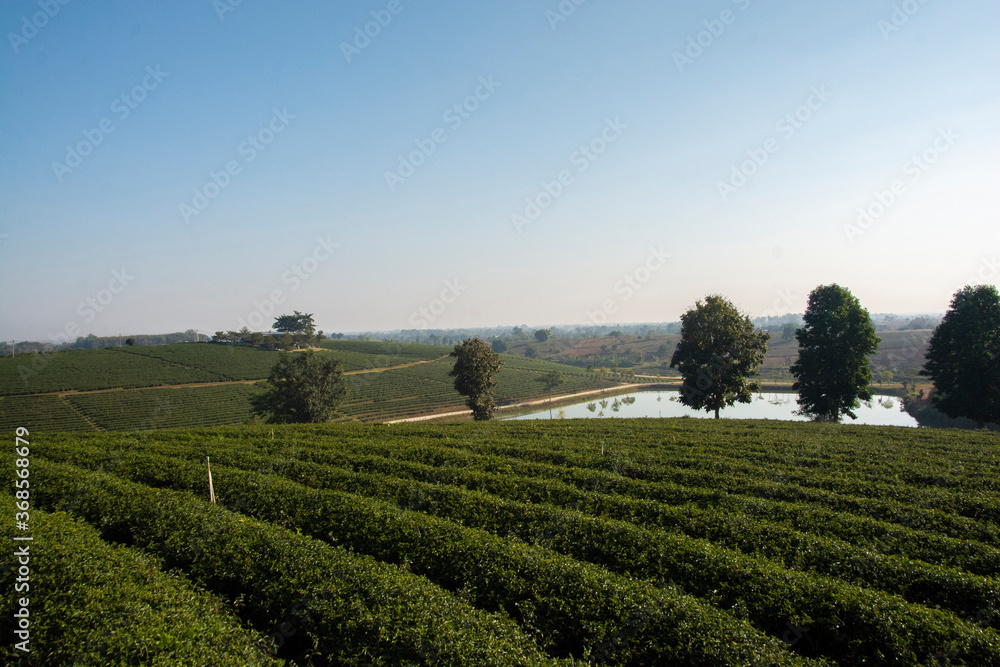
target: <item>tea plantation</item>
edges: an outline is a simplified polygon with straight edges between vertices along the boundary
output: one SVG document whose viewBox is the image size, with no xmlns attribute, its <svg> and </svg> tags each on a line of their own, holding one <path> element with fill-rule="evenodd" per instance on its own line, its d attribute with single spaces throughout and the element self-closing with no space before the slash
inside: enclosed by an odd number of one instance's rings
<svg viewBox="0 0 1000 667">
<path fill-rule="evenodd" d="M 429 424 L 223 427 L 89 434 L 32 433 L 28 468 L 5 456 L 4 471 L 30 470 L 33 653 L 17 664 L 615 665 L 1000 665 L 1000 442 L 994 433 L 764 421 L 618 419 Z M 13 595 L 3 601 L 4 633 L 12 637 Z M 217 504 L 209 503 L 205 456 L 210 456 Z M 13 587 L 14 560 L 7 554 L 3 586 Z M 8 541 L 19 530 L 5 521 Z M 12 517 L 15 499 L 1 503 Z M 4 661 L 16 659 L 8 642 Z"/>
</svg>

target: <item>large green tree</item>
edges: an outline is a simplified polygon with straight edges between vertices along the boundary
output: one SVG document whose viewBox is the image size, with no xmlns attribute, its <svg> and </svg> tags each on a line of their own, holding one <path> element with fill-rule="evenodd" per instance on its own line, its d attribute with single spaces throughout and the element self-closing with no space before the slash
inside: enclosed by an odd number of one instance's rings
<svg viewBox="0 0 1000 667">
<path fill-rule="evenodd" d="M 937 407 L 950 417 L 965 417 L 975 420 L 979 428 L 983 428 L 986 422 L 1000 422 L 1000 294 L 994 285 L 981 285 L 976 287 L 967 286 L 954 295 L 949 310 L 932 335 L 922 375 L 929 376 L 936 390 L 934 400 Z"/>
<path fill-rule="evenodd" d="M 798 403 L 802 414 L 810 415 L 817 421 L 838 422 L 844 414 L 856 420 L 854 411 L 862 400 L 869 401 L 874 397 L 871 388 L 873 376 L 868 357 L 877 351 L 879 340 L 869 314 L 849 290 L 836 284 L 818 286 L 810 294 L 804 318 L 804 326 L 795 332 L 799 347 L 798 359 L 789 369 L 796 379 L 792 387 L 799 392 Z"/>
<path fill-rule="evenodd" d="M 457 357 L 450 375 L 455 378 L 454 387 L 458 392 L 466 397 L 466 404 L 472 411 L 474 420 L 490 420 L 497 409 L 492 392 L 497 383 L 494 377 L 503 364 L 499 357 L 488 344 L 478 338 L 473 338 L 456 345 L 450 356 Z"/>
<path fill-rule="evenodd" d="M 297 345 L 303 343 L 307 344 L 311 342 L 316 331 L 316 327 L 312 314 L 301 313 L 296 310 L 290 315 L 286 314 L 277 316 L 272 326 L 277 331 L 290 334 Z"/>
<path fill-rule="evenodd" d="M 326 354 L 321 355 L 312 350 L 301 352 L 286 352 L 281 354 L 278 361 L 272 369 L 266 384 L 268 390 L 251 398 L 254 412 L 273 423 L 316 423 L 329 421 L 336 415 L 336 408 L 347 392 L 347 386 L 343 374 L 340 361 Z"/>
<path fill-rule="evenodd" d="M 674 351 L 670 364 L 680 371 L 683 381 L 679 398 L 680 402 L 697 410 L 713 411 L 717 420 L 720 416 L 720 408 L 732 406 L 737 402 L 748 403 L 752 400 L 752 393 L 759 390 L 759 382 L 750 379 L 763 362 L 770 334 L 756 331 L 749 317 L 742 315 L 732 303 L 719 295 L 709 295 L 681 316 L 681 339 Z"/>
</svg>

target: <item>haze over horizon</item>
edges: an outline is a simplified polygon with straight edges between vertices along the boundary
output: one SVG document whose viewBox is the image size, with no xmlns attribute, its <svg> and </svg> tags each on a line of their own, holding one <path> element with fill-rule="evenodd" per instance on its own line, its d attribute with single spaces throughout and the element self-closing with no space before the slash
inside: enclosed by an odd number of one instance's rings
<svg viewBox="0 0 1000 667">
<path fill-rule="evenodd" d="M 802 312 L 813 287 L 834 282 L 849 288 L 871 313 L 943 314 L 955 292 L 968 283 L 998 283 L 1000 112 L 1000 5 L 986 0 L 768 3 L 752 0 L 620 4 L 581 0 L 423 4 L 405 0 L 280 4 L 231 0 L 167 3 L 17 1 L 0 4 L 5 132 L 0 144 L 0 339 L 62 342 L 80 335 L 238 329 L 241 321 L 266 331 L 279 312 L 309 311 L 326 332 L 671 321 L 709 293 L 723 294 L 750 316 Z"/>
</svg>

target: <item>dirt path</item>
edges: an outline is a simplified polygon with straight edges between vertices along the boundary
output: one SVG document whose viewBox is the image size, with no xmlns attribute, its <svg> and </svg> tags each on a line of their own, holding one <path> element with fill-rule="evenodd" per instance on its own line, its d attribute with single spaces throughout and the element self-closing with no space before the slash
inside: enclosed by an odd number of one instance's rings
<svg viewBox="0 0 1000 667">
<path fill-rule="evenodd" d="M 188 383 L 125 388 L 121 387 L 90 390 L 67 390 L 29 394 L 24 396 L 34 396 L 55 395 L 61 397 L 76 395 L 103 393 L 130 390 L 167 389 L 193 388 L 242 384 L 255 384 L 264 378 L 249 380 L 236 380 L 212 382 Z M 395 370 L 438 361 L 446 358 L 450 355 L 444 355 L 441 357 L 430 360 L 421 360 L 387 367 L 357 370 L 344 372 L 344 375 L 352 375 L 374 373 L 379 373 L 390 370 Z"/>
<path fill-rule="evenodd" d="M 517 403 L 498 407 L 498 410 L 507 410 L 559 402 L 569 399 L 596 394 L 601 394 L 613 391 L 617 394 L 620 390 L 643 389 L 667 389 L 674 388 L 656 383 L 636 383 L 618 385 L 602 389 L 590 390 Z M 466 415 L 471 414 L 471 410 L 462 410 L 421 416 L 388 421 L 384 423 L 390 424 L 426 421 L 441 418 Z"/>
</svg>

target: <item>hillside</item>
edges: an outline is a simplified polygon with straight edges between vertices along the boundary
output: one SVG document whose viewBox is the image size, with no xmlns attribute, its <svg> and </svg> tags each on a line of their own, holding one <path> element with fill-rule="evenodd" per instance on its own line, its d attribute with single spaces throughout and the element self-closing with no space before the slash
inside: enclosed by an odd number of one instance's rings
<svg viewBox="0 0 1000 667">
<path fill-rule="evenodd" d="M 167 430 L 141 434 L 30 434 L 31 526 L 53 557 L 32 563 L 59 585 L 32 588 L 32 618 L 43 619 L 32 639 L 67 665 L 86 649 L 95 665 L 150 662 L 181 649 L 191 665 L 216 651 L 216 664 L 271 664 L 262 648 L 300 664 L 366 664 L 541 665 L 597 663 L 623 665 L 1000 665 L 1000 450 L 991 434 L 826 424 L 676 419 L 500 422 L 441 425 L 340 425 Z M 94 572 L 107 581 L 126 582 L 129 600 L 113 593 L 92 596 Z M 217 504 L 208 503 L 205 457 L 210 456 Z M 193 601 L 164 616 L 163 605 L 185 597 Z M 3 617 L 12 619 L 13 596 L 6 596 Z M 4 458 L 4 473 L 13 475 L 14 458 Z M 81 627 L 103 641 L 86 641 Z"/>
<path fill-rule="evenodd" d="M 680 334 L 624 335 L 584 338 L 550 338 L 543 343 L 533 339 L 508 342 L 506 353 L 522 357 L 528 355 L 530 350 L 536 358 L 584 367 L 588 366 L 612 368 L 632 369 L 638 374 L 676 376 L 677 372 L 669 366 L 670 359 L 680 338 Z M 933 330 L 882 331 L 878 333 L 881 339 L 879 350 L 871 361 L 872 366 L 892 370 L 897 380 L 913 375 L 923 366 L 925 352 Z M 795 340 L 783 340 L 781 332 L 772 332 L 762 373 L 764 379 L 774 381 L 788 381 L 792 379 L 788 369 L 798 356 L 798 346 Z"/>
<path fill-rule="evenodd" d="M 174 427 L 243 424 L 252 420 L 249 397 L 256 391 L 254 383 L 266 377 L 279 353 L 223 344 L 178 343 L 172 345 L 73 351 L 25 355 L 0 360 L 0 428 L 23 426 L 51 431 L 141 430 Z M 464 400 L 454 389 L 449 373 L 453 363 L 448 346 L 351 341 L 323 341 L 321 352 L 342 360 L 350 392 L 340 409 L 338 421 L 376 422 L 465 409 Z M 620 384 L 570 366 L 504 355 L 505 367 L 497 377 L 496 400 L 500 407 L 546 396 L 538 377 L 553 369 L 564 374 L 563 394 L 603 388 Z"/>
</svg>

